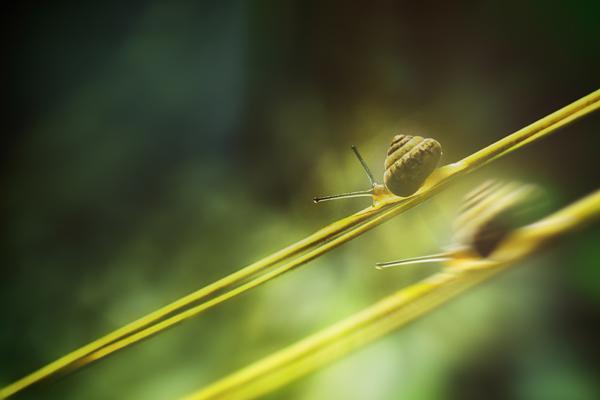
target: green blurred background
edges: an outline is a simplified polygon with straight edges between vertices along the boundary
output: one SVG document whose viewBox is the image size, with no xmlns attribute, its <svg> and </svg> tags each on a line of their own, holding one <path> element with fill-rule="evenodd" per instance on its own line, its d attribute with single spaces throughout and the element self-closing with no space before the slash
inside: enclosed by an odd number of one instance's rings
<svg viewBox="0 0 600 400">
<path fill-rule="evenodd" d="M 7 76 L 1 152 L 2 272 L 0 283 L 0 385 L 4 385 L 95 338 L 313 232 L 328 223 L 370 204 L 367 198 L 313 205 L 312 196 L 366 188 L 367 182 L 349 147 L 355 143 L 380 178 L 387 144 L 395 133 L 431 135 L 443 143 L 445 161 L 452 162 L 600 87 L 600 5 L 597 1 L 545 2 L 355 2 L 329 1 L 235 2 L 131 1 L 16 3 L 2 10 Z M 594 115 L 464 178 L 435 198 L 308 265 L 163 334 L 49 385 L 41 385 L 18 398 L 40 399 L 175 399 L 336 321 L 437 270 L 439 266 L 417 266 L 383 272 L 373 269 L 374 262 L 427 254 L 449 243 L 452 219 L 464 193 L 485 179 L 497 178 L 539 183 L 547 195 L 539 210 L 552 211 L 596 189 L 599 181 L 600 115 Z M 600 399 L 600 230 L 597 225 L 574 235 L 421 320 L 358 352 L 267 397 L 273 399 Z"/>
</svg>

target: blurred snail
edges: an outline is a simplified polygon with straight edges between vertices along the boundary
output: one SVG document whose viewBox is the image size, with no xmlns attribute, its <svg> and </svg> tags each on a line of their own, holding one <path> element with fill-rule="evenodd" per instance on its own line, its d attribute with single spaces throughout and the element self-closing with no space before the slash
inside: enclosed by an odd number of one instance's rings
<svg viewBox="0 0 600 400">
<path fill-rule="evenodd" d="M 377 183 L 366 163 L 354 145 L 352 149 L 366 173 L 371 184 L 371 188 L 367 190 L 314 198 L 315 203 L 336 199 L 369 196 L 377 197 L 388 192 L 401 197 L 410 196 L 418 190 L 426 179 L 436 168 L 442 154 L 442 149 L 440 143 L 433 139 L 400 134 L 394 137 L 388 150 L 385 162 L 385 171 L 382 184 Z"/>
<path fill-rule="evenodd" d="M 488 258 L 504 238 L 513 230 L 525 224 L 525 214 L 538 192 L 534 185 L 526 185 L 514 183 L 501 183 L 493 181 L 488 181 L 466 196 L 455 220 L 453 243 L 446 252 L 425 256 L 375 264 L 378 269 L 410 264 L 434 262 L 463 258 Z"/>
</svg>

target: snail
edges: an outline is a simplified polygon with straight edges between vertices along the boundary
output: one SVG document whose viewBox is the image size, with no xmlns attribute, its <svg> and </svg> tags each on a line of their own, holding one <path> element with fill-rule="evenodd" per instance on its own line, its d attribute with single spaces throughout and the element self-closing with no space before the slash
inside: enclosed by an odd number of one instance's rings
<svg viewBox="0 0 600 400">
<path fill-rule="evenodd" d="M 394 137 L 389 147 L 385 161 L 385 171 L 382 184 L 377 183 L 366 163 L 354 145 L 352 149 L 365 171 L 372 187 L 367 190 L 314 198 L 315 203 L 336 199 L 358 197 L 371 196 L 375 199 L 387 193 L 402 197 L 410 196 L 418 190 L 426 179 L 436 168 L 442 154 L 442 147 L 435 139 L 399 134 Z"/>
<path fill-rule="evenodd" d="M 533 200 L 537 198 L 538 190 L 534 185 L 525 185 L 514 183 L 502 183 L 494 181 L 488 181 L 477 188 L 466 196 L 454 222 L 454 229 L 453 244 L 446 251 L 441 253 L 376 264 L 376 269 L 381 269 L 403 265 L 444 261 L 468 258 L 487 258 L 493 256 L 493 252 L 506 236 L 515 229 L 523 225 L 526 221 L 525 214 Z"/>
</svg>

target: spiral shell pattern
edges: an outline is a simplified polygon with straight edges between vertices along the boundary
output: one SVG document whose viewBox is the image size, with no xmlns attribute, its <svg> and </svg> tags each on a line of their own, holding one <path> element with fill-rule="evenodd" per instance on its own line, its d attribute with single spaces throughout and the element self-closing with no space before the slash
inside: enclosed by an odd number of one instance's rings
<svg viewBox="0 0 600 400">
<path fill-rule="evenodd" d="M 440 143 L 433 139 L 401 134 L 394 136 L 386 157 L 385 162 L 384 184 L 390 192 L 398 196 L 405 197 L 413 194 L 419 189 L 425 180 L 433 171 L 437 166 L 442 153 L 442 149 Z"/>
</svg>

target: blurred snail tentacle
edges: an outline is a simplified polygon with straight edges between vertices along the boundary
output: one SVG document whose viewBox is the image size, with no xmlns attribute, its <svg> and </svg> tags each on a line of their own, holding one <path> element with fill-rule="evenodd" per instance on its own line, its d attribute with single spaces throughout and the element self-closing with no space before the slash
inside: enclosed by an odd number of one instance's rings
<svg viewBox="0 0 600 400">
<path fill-rule="evenodd" d="M 448 252 L 439 253 L 423 256 L 413 257 L 394 261 L 384 262 L 380 262 L 376 263 L 376 269 L 384 269 L 393 267 L 423 263 L 427 263 L 438 262 L 447 260 L 451 257 L 452 253 Z"/>
</svg>

